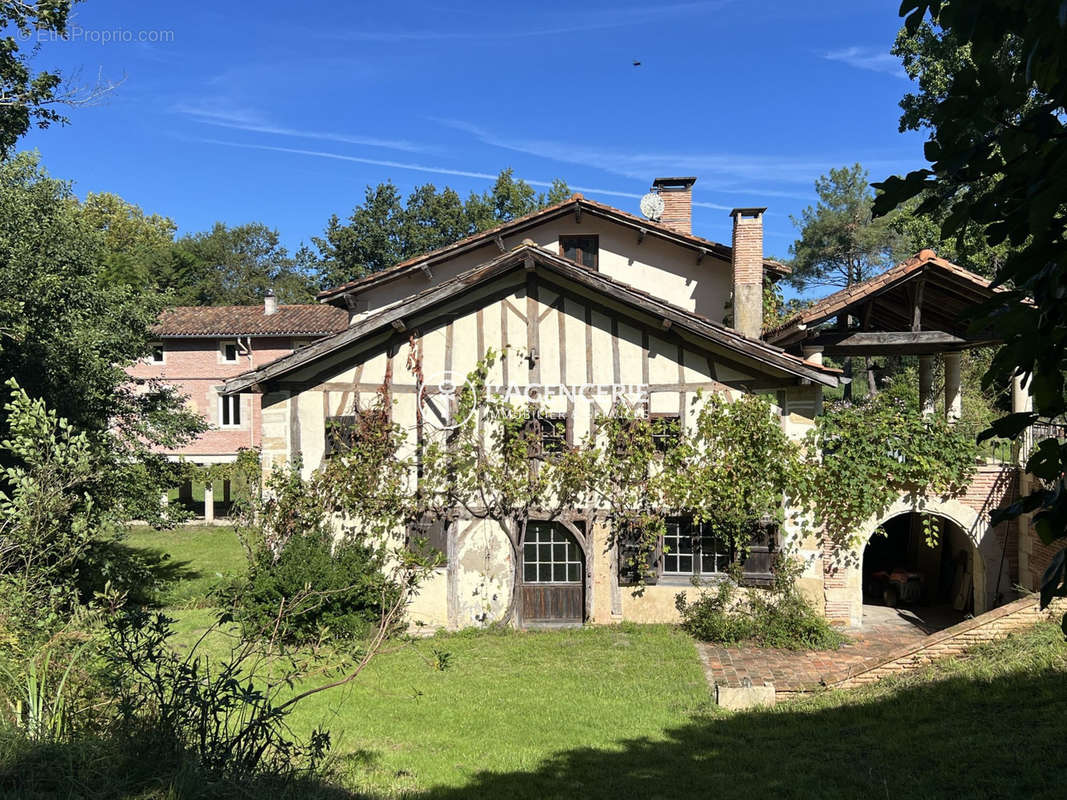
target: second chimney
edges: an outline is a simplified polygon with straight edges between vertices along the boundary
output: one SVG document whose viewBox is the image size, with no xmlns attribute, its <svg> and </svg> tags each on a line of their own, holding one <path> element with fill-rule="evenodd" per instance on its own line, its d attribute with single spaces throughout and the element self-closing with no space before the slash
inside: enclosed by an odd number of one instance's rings
<svg viewBox="0 0 1067 800">
<path fill-rule="evenodd" d="M 759 339 L 762 334 L 763 292 L 763 228 L 762 217 L 767 208 L 735 208 L 730 213 L 733 219 L 732 258 L 733 288 L 733 328 L 750 339 Z"/>
<path fill-rule="evenodd" d="M 664 211 L 659 221 L 665 225 L 683 233 L 690 234 L 692 230 L 692 186 L 696 181 L 696 177 L 670 177 L 654 179 L 652 189 L 660 194 L 664 202 Z"/>
<path fill-rule="evenodd" d="M 264 296 L 264 314 L 268 316 L 276 313 L 278 309 L 277 299 L 275 294 L 272 289 L 268 289 Z"/>
</svg>

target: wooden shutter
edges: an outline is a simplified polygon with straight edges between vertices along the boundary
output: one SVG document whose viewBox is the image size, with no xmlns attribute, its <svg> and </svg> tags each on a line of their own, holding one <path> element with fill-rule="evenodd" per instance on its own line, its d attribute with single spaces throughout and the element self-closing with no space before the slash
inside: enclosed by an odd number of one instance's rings
<svg viewBox="0 0 1067 800">
<path fill-rule="evenodd" d="M 777 529 L 777 525 L 768 521 L 754 523 L 754 532 L 748 548 L 748 552 L 742 564 L 742 585 L 757 586 L 769 586 L 773 581 L 773 562 Z"/>
<path fill-rule="evenodd" d="M 635 536 L 620 530 L 617 540 L 618 577 L 620 586 L 629 586 L 640 585 L 641 577 L 638 565 L 641 548 Z M 649 586 L 658 583 L 662 558 L 662 541 L 649 556 L 649 563 L 644 576 L 644 583 Z"/>
</svg>

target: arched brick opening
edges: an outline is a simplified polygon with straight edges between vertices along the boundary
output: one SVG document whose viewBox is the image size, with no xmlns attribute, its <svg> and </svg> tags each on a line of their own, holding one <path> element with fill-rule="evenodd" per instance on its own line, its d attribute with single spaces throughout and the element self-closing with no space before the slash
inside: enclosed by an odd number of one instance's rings
<svg viewBox="0 0 1067 800">
<path fill-rule="evenodd" d="M 893 518 L 907 514 L 927 514 L 942 518 L 959 527 L 972 549 L 973 612 L 977 615 L 991 609 L 997 588 L 998 572 L 1002 572 L 1000 590 L 1008 585 L 1007 565 L 1002 563 L 1002 550 L 993 527 L 973 508 L 955 499 L 934 499 L 910 497 L 901 497 L 880 518 L 873 518 L 863 526 L 854 546 L 846 553 L 840 553 L 824 566 L 825 573 L 824 590 L 828 615 L 831 619 L 857 627 L 862 626 L 863 612 L 863 559 L 865 549 L 870 539 L 881 526 Z"/>
</svg>

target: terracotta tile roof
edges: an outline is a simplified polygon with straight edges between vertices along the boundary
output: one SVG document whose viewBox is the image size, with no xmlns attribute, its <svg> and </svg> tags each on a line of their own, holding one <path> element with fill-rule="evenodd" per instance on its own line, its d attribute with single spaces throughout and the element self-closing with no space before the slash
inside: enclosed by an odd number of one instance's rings
<svg viewBox="0 0 1067 800">
<path fill-rule="evenodd" d="M 732 247 L 689 233 L 681 232 L 666 225 L 637 216 L 608 205 L 587 199 L 577 192 L 568 199 L 470 236 L 434 251 L 410 258 L 386 269 L 320 292 L 316 298 L 326 301 L 349 292 L 381 284 L 414 271 L 423 265 L 443 260 L 453 254 L 474 246 L 480 246 L 494 237 L 527 227 L 534 223 L 566 212 L 570 207 L 577 206 L 632 226 L 638 226 L 648 231 L 697 249 L 704 249 L 713 254 L 729 259 L 732 253 Z M 788 274 L 792 271 L 788 266 L 772 259 L 764 259 L 764 269 L 782 275 Z"/>
<path fill-rule="evenodd" d="M 339 308 L 317 304 L 279 305 L 276 313 L 269 315 L 264 314 L 264 305 L 251 306 L 186 306 L 169 309 L 162 314 L 158 323 L 153 329 L 155 334 L 164 337 L 251 336 L 295 335 L 318 336 L 339 332 L 348 326 L 348 313 Z"/>
<path fill-rule="evenodd" d="M 334 352 L 405 317 L 413 309 L 421 309 L 431 303 L 435 305 L 461 292 L 500 275 L 507 269 L 524 264 L 524 259 L 533 256 L 535 260 L 561 274 L 577 279 L 588 286 L 629 304 L 650 308 L 731 350 L 751 356 L 774 368 L 834 386 L 841 370 L 809 361 L 762 340 L 751 339 L 721 323 L 669 303 L 654 295 L 550 252 L 527 240 L 508 251 L 451 279 L 412 295 L 401 302 L 384 308 L 358 320 L 345 330 L 252 371 L 227 380 L 226 393 L 246 391 L 264 381 L 273 380 L 310 362 Z"/>
<path fill-rule="evenodd" d="M 875 294 L 925 268 L 936 269 L 950 277 L 973 285 L 977 290 L 991 293 L 1003 290 L 991 288 L 989 280 L 936 255 L 933 250 L 925 249 L 884 272 L 867 280 L 829 295 L 778 325 L 765 331 L 763 337 L 769 341 L 777 340 L 798 329 L 820 323 Z"/>
</svg>

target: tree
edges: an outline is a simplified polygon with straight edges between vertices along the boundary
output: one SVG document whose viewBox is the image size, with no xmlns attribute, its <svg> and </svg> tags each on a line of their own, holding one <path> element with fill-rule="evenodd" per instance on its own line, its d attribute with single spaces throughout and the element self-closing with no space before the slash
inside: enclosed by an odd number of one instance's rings
<svg viewBox="0 0 1067 800">
<path fill-rule="evenodd" d="M 799 218 L 793 216 L 792 221 L 801 231 L 800 238 L 790 247 L 792 272 L 788 279 L 792 285 L 802 290 L 811 286 L 847 287 L 863 281 L 893 264 L 899 257 L 897 236 L 885 219 L 875 219 L 871 216 L 874 197 L 868 182 L 868 172 L 858 164 L 834 169 L 814 182 L 819 202 L 803 210 Z"/>
<path fill-rule="evenodd" d="M 933 109 L 945 97 L 952 80 L 963 70 L 973 68 L 974 63 L 969 46 L 960 43 L 954 33 L 936 27 L 930 21 L 924 20 L 912 31 L 907 25 L 899 31 L 892 53 L 900 57 L 906 73 L 919 86 L 919 92 L 908 92 L 901 100 L 900 132 L 931 130 Z M 915 213 L 921 202 L 934 188 L 927 188 L 923 195 L 901 205 L 891 216 L 890 225 L 904 240 L 907 251 L 916 252 L 927 247 L 935 249 L 942 256 L 981 275 L 992 277 L 1003 263 L 1011 246 L 1006 241 L 992 246 L 987 242 L 981 225 L 971 220 L 965 220 L 953 237 L 943 237 L 941 230 L 947 208 L 951 205 L 954 193 L 962 189 L 957 186 L 942 186 L 935 189 L 940 193 L 925 213 Z M 996 62 L 1006 69 L 1011 69 L 1015 37 L 1007 37 L 995 57 Z M 988 180 L 967 185 L 968 193 L 987 193 L 992 183 Z"/>
<path fill-rule="evenodd" d="M 151 330 L 167 301 L 162 296 L 107 282 L 102 273 L 102 234 L 87 223 L 67 183 L 49 177 L 34 156 L 22 154 L 0 165 L 0 375 L 15 379 L 30 398 L 45 398 L 51 409 L 88 437 L 94 448 L 94 502 L 121 517 L 162 522 L 161 493 L 173 483 L 180 468 L 153 451 L 153 446 L 179 447 L 202 430 L 202 421 L 185 409 L 182 398 L 162 384 L 133 385 L 124 367 L 149 353 Z M 0 431 L 7 427 L 6 413 L 0 416 Z"/>
<path fill-rule="evenodd" d="M 139 206 L 129 203 L 115 193 L 100 193 L 89 193 L 81 207 L 82 214 L 91 228 L 101 233 L 103 245 L 101 253 L 102 271 L 105 279 L 121 284 L 142 288 L 156 288 L 163 265 L 168 259 L 178 225 L 171 219 L 155 214 L 146 214 Z"/>
<path fill-rule="evenodd" d="M 836 168 L 816 180 L 815 187 L 820 202 L 803 210 L 799 219 L 793 216 L 794 225 L 801 229 L 801 237 L 790 247 L 792 272 L 788 279 L 792 285 L 802 290 L 811 286 L 848 287 L 861 282 L 890 267 L 905 255 L 900 249 L 903 242 L 892 225 L 900 220 L 875 219 L 872 214 L 874 196 L 868 181 L 868 172 L 858 163 L 850 167 Z M 871 359 L 865 358 L 868 393 L 874 394 L 877 390 Z M 852 377 L 852 359 L 847 359 L 845 367 L 847 376 Z M 852 398 L 852 385 L 850 381 L 845 387 L 845 398 Z"/>
<path fill-rule="evenodd" d="M 20 51 L 19 40 L 27 40 L 39 34 L 53 34 L 58 38 L 67 35 L 71 9 L 75 0 L 42 0 L 38 2 L 0 2 L 0 29 L 9 34 L 0 40 L 0 159 L 7 158 L 18 139 L 34 125 L 42 129 L 56 123 L 64 124 L 68 121 L 52 107 L 58 104 L 79 105 L 91 102 L 112 89 L 115 84 L 101 83 L 91 87 L 67 86 L 58 72 L 45 70 L 34 73 L 30 65 L 31 57 L 36 54 L 39 45 L 27 53 Z"/>
<path fill-rule="evenodd" d="M 155 281 L 158 289 L 173 289 L 176 302 L 195 305 L 249 305 L 259 303 L 268 289 L 274 290 L 281 303 L 310 302 L 314 297 L 313 285 L 308 266 L 291 257 L 285 247 L 280 244 L 278 231 L 256 221 L 231 227 L 218 221 L 211 230 L 182 237 L 174 244 Z"/>
<path fill-rule="evenodd" d="M 346 222 L 334 214 L 329 220 L 322 236 L 312 240 L 318 252 L 319 283 L 325 288 L 380 271 L 402 261 L 445 246 L 458 240 L 566 199 L 570 193 L 566 184 L 557 178 L 547 194 L 537 193 L 524 181 L 515 179 L 510 168 L 501 171 L 491 189 L 481 194 L 471 193 L 464 203 L 453 189 L 446 187 L 439 192 L 433 184 L 418 185 L 405 201 L 391 180 L 366 189 L 363 204 L 357 205 Z"/>
<path fill-rule="evenodd" d="M 942 236 L 958 235 L 970 221 L 980 227 L 989 246 L 1007 243 L 1011 247 L 994 280 L 1009 290 L 997 295 L 984 323 L 993 324 L 1004 339 L 985 378 L 987 384 L 1017 376 L 1026 381 L 1036 410 L 1001 417 L 982 436 L 1018 436 L 1040 418 L 1062 420 L 1067 412 L 1067 307 L 1061 295 L 1067 280 L 1067 239 L 1064 224 L 1067 203 L 1067 123 L 1062 111 L 1067 104 L 1067 25 L 1062 3 L 1051 0 L 1019 0 L 988 3 L 905 0 L 901 7 L 907 33 L 915 36 L 927 17 L 940 37 L 968 50 L 968 56 L 946 72 L 944 87 L 920 86 L 924 98 L 918 117 L 931 132 L 925 151 L 929 167 L 883 181 L 875 211 L 885 214 L 902 202 L 922 196 L 918 213 L 937 210 L 943 214 Z M 1045 483 L 992 521 L 1035 511 L 1034 525 L 1043 542 L 1059 545 L 1067 536 L 1067 493 L 1064 489 L 1067 449 L 1052 437 L 1036 443 L 1025 469 Z M 1042 579 L 1042 604 L 1057 596 L 1067 596 L 1067 551 L 1061 550 Z"/>
</svg>

